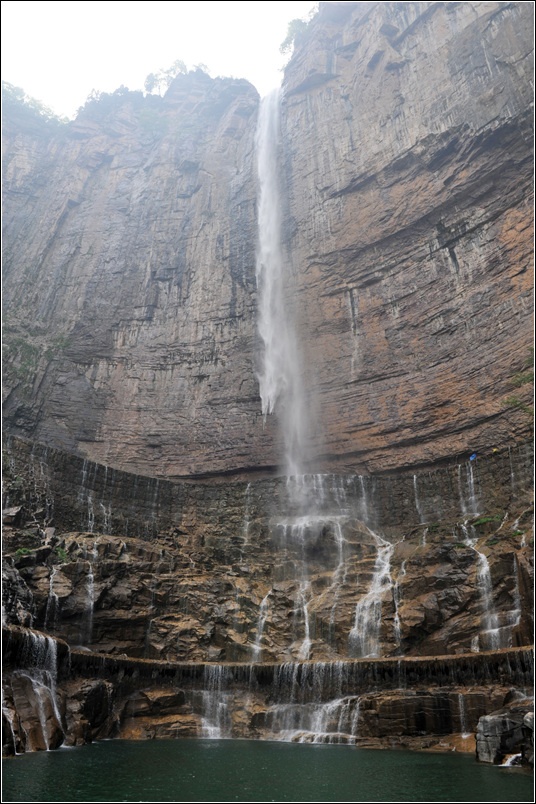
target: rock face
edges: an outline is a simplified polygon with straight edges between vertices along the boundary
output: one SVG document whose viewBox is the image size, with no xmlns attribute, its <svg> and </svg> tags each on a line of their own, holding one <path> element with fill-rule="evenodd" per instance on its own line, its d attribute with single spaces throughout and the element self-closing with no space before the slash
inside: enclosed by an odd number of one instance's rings
<svg viewBox="0 0 536 804">
<path fill-rule="evenodd" d="M 513 700 L 501 709 L 479 719 L 476 734 L 476 747 L 477 757 L 479 761 L 488 763 L 501 764 L 506 756 L 519 753 L 526 764 L 533 764 L 534 739 L 533 735 L 534 727 L 534 703 L 532 699 L 528 700 Z"/>
<path fill-rule="evenodd" d="M 288 312 L 299 324 L 306 387 L 318 414 L 312 439 L 316 471 L 361 472 L 425 463 L 521 440 L 530 430 L 524 369 L 530 346 L 531 167 L 530 135 L 532 8 L 529 3 L 422 3 L 323 3 L 286 70 L 282 114 L 286 234 L 289 267 Z M 258 97 L 248 82 L 210 78 L 199 71 L 176 79 L 163 100 L 120 91 L 90 103 L 60 135 L 6 108 L 4 143 L 6 348 L 5 408 L 7 429 L 115 467 L 157 476 L 252 472 L 273 467 L 280 460 L 275 422 L 262 427 L 256 377 L 255 295 L 256 197 L 254 142 Z"/>
<path fill-rule="evenodd" d="M 13 440 L 4 484 L 11 501 L 26 514 L 26 522 L 4 528 L 5 579 L 3 604 L 9 623 L 37 627 L 69 642 L 112 654 L 172 661 L 295 661 L 306 658 L 319 661 L 362 656 L 440 655 L 531 644 L 532 635 L 532 543 L 531 464 L 529 451 L 509 452 L 421 476 L 375 478 L 312 476 L 308 515 L 294 512 L 287 483 L 276 479 L 251 483 L 201 484 L 160 482 L 99 467 L 55 451 L 40 452 Z M 477 496 L 471 501 L 466 477 L 470 469 Z M 51 510 L 57 529 L 45 528 Z"/>
<path fill-rule="evenodd" d="M 24 663 L 25 669 L 7 673 L 4 696 L 5 746 L 20 749 L 52 747 L 52 738 L 73 746 L 96 738 L 117 737 L 132 739 L 175 738 L 179 736 L 227 737 L 377 745 L 386 744 L 426 748 L 458 741 L 466 742 L 482 715 L 511 698 L 509 686 L 531 683 L 532 653 L 519 649 L 467 657 L 437 657 L 433 659 L 371 660 L 326 663 L 244 664 L 180 664 L 113 657 L 74 650 L 66 657 L 64 644 L 36 632 L 11 628 L 4 633 L 3 645 L 6 668 Z M 62 657 L 54 674 L 43 675 L 44 660 L 36 646 L 46 644 Z M 18 700 L 21 681 L 27 686 L 27 697 Z M 41 707 L 32 702 L 37 691 L 41 698 Z"/>
<path fill-rule="evenodd" d="M 156 475 L 193 474 L 251 465 L 255 441 L 267 442 L 258 419 L 254 358 L 255 306 L 255 225 L 254 136 L 258 94 L 246 81 L 213 80 L 200 71 L 177 79 L 164 98 L 143 98 L 140 93 L 117 94 L 89 104 L 64 133 L 46 139 L 47 131 L 28 131 L 7 109 L 4 189 L 10 201 L 5 217 L 6 231 L 4 262 L 7 325 L 5 341 L 10 357 L 6 385 L 6 422 L 41 441 L 75 451 L 109 464 Z"/>
<path fill-rule="evenodd" d="M 386 3 L 325 3 L 286 72 L 284 118 L 289 201 L 289 247 L 298 295 L 295 314 L 302 316 L 303 346 L 310 384 L 318 393 L 323 431 L 316 450 L 326 452 L 325 465 L 346 470 L 363 463 L 370 471 L 424 462 L 517 438 L 529 421 L 522 409 L 509 410 L 508 397 L 531 398 L 512 389 L 529 351 L 527 317 L 530 308 L 532 208 L 528 125 L 531 93 L 527 80 L 532 70 L 532 11 L 522 4 L 488 3 Z"/>
</svg>

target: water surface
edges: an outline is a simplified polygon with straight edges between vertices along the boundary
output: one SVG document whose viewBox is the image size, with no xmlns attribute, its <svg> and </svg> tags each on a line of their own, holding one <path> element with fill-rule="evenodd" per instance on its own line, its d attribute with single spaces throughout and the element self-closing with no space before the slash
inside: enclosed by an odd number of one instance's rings
<svg viewBox="0 0 536 804">
<path fill-rule="evenodd" d="M 171 741 L 105 741 L 78 748 L 28 754 L 3 761 L 3 802 L 273 802 L 386 802 L 533 802 L 532 776 L 521 770 L 478 765 L 471 756 L 456 754 L 425 754 L 416 752 L 368 750 L 348 746 L 316 745 L 255 741 L 181 739 Z"/>
</svg>

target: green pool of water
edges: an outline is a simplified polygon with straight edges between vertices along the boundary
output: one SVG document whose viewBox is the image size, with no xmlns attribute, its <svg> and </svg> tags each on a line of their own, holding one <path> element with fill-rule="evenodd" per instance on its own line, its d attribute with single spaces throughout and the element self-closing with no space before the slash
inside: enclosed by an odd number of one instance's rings
<svg viewBox="0 0 536 804">
<path fill-rule="evenodd" d="M 506 769 L 476 764 L 472 756 L 457 754 L 427 754 L 402 751 L 372 751 L 349 746 L 309 745 L 276 742 L 184 739 L 172 741 L 103 741 L 79 748 L 28 754 L 3 761 L 3 802 L 279 802 L 385 802 L 520 802 L 533 801 L 533 777 L 520 769 Z"/>
</svg>

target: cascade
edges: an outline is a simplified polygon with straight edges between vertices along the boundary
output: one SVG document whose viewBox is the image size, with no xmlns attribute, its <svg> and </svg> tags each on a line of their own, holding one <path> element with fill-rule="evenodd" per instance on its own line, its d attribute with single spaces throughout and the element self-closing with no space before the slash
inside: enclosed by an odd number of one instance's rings
<svg viewBox="0 0 536 804">
<path fill-rule="evenodd" d="M 85 645 L 90 644 L 92 639 L 94 610 L 95 594 L 94 563 L 98 556 L 97 547 L 97 542 L 95 541 L 90 554 L 87 558 L 86 589 L 86 601 L 84 615 L 82 619 L 80 635 L 80 644 Z"/>
<path fill-rule="evenodd" d="M 377 554 L 370 586 L 365 596 L 360 599 L 356 606 L 354 625 L 349 636 L 349 654 L 358 657 L 374 657 L 380 655 L 380 632 L 382 617 L 382 604 L 384 595 L 394 587 L 391 575 L 391 557 L 395 546 L 374 532 L 370 531 L 377 545 Z"/>
<path fill-rule="evenodd" d="M 210 739 L 219 739 L 231 736 L 232 724 L 229 701 L 231 694 L 226 688 L 232 677 L 229 670 L 221 665 L 205 665 L 203 680 L 203 689 L 201 693 L 202 705 L 201 736 Z"/>
<path fill-rule="evenodd" d="M 257 662 L 261 661 L 262 653 L 262 638 L 265 624 L 268 616 L 269 608 L 269 599 L 272 589 L 270 589 L 261 602 L 259 611 L 259 615 L 257 623 L 255 644 L 252 649 L 252 661 Z"/>
<path fill-rule="evenodd" d="M 464 517 L 471 517 L 479 515 L 479 502 L 476 494 L 475 483 L 475 476 L 473 466 L 473 461 L 468 461 L 465 465 L 465 479 L 462 475 L 462 465 L 458 464 L 457 471 L 458 489 L 461 512 Z"/>
<path fill-rule="evenodd" d="M 251 483 L 248 482 L 245 493 L 244 517 L 243 530 L 243 537 L 244 545 L 249 544 L 250 513 L 250 503 L 251 487 Z"/>
<path fill-rule="evenodd" d="M 466 739 L 473 733 L 468 729 L 467 716 L 465 702 L 465 698 L 463 693 L 459 693 L 458 696 L 459 713 L 460 725 L 460 730 L 464 739 Z"/>
<path fill-rule="evenodd" d="M 53 638 L 29 630 L 24 633 L 24 642 L 21 654 L 22 658 L 21 663 L 23 669 L 14 671 L 11 684 L 13 698 L 16 710 L 20 709 L 20 699 L 24 699 L 24 705 L 32 708 L 37 716 L 40 728 L 40 734 L 31 733 L 26 735 L 30 750 L 37 750 L 42 747 L 46 750 L 58 747 L 63 741 L 65 734 L 59 709 L 56 690 L 58 663 L 56 642 Z"/>
<path fill-rule="evenodd" d="M 55 630 L 59 613 L 59 598 L 54 592 L 54 579 L 58 571 L 58 567 L 54 566 L 51 571 L 49 582 L 49 592 L 46 606 L 44 622 L 43 626 L 45 630 L 50 629 Z"/>
<path fill-rule="evenodd" d="M 474 639 L 472 643 L 472 650 L 497 650 L 503 648 L 510 647 L 512 643 L 512 629 L 518 623 L 520 615 L 520 606 L 515 598 L 515 604 L 516 608 L 510 612 L 506 612 L 505 620 L 501 626 L 501 619 L 494 605 L 492 582 L 489 563 L 487 556 L 476 548 L 477 540 L 476 534 L 471 537 L 467 521 L 461 525 L 465 543 L 475 552 L 477 559 L 477 588 L 479 593 L 482 611 L 481 618 L 481 627 L 478 639 Z"/>
</svg>

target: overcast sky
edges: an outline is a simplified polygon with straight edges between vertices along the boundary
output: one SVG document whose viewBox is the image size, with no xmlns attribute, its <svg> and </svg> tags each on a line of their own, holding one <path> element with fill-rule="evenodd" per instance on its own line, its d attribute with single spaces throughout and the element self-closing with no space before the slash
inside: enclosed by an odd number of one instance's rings
<svg viewBox="0 0 536 804">
<path fill-rule="evenodd" d="M 314 0 L 296 1 L 180 2 L 175 0 L 149 2 L 97 0 L 53 1 L 2 0 L 2 79 L 20 87 L 59 114 L 72 117 L 93 89 L 110 92 L 123 85 L 132 90 L 141 89 L 148 74 L 170 66 L 177 58 L 183 60 L 189 69 L 200 62 L 207 66 L 212 76 L 230 76 L 250 79 L 262 96 L 281 82 L 281 67 L 286 59 L 279 53 L 279 45 L 286 38 L 288 22 L 297 17 L 306 17 L 315 4 Z"/>
</svg>

